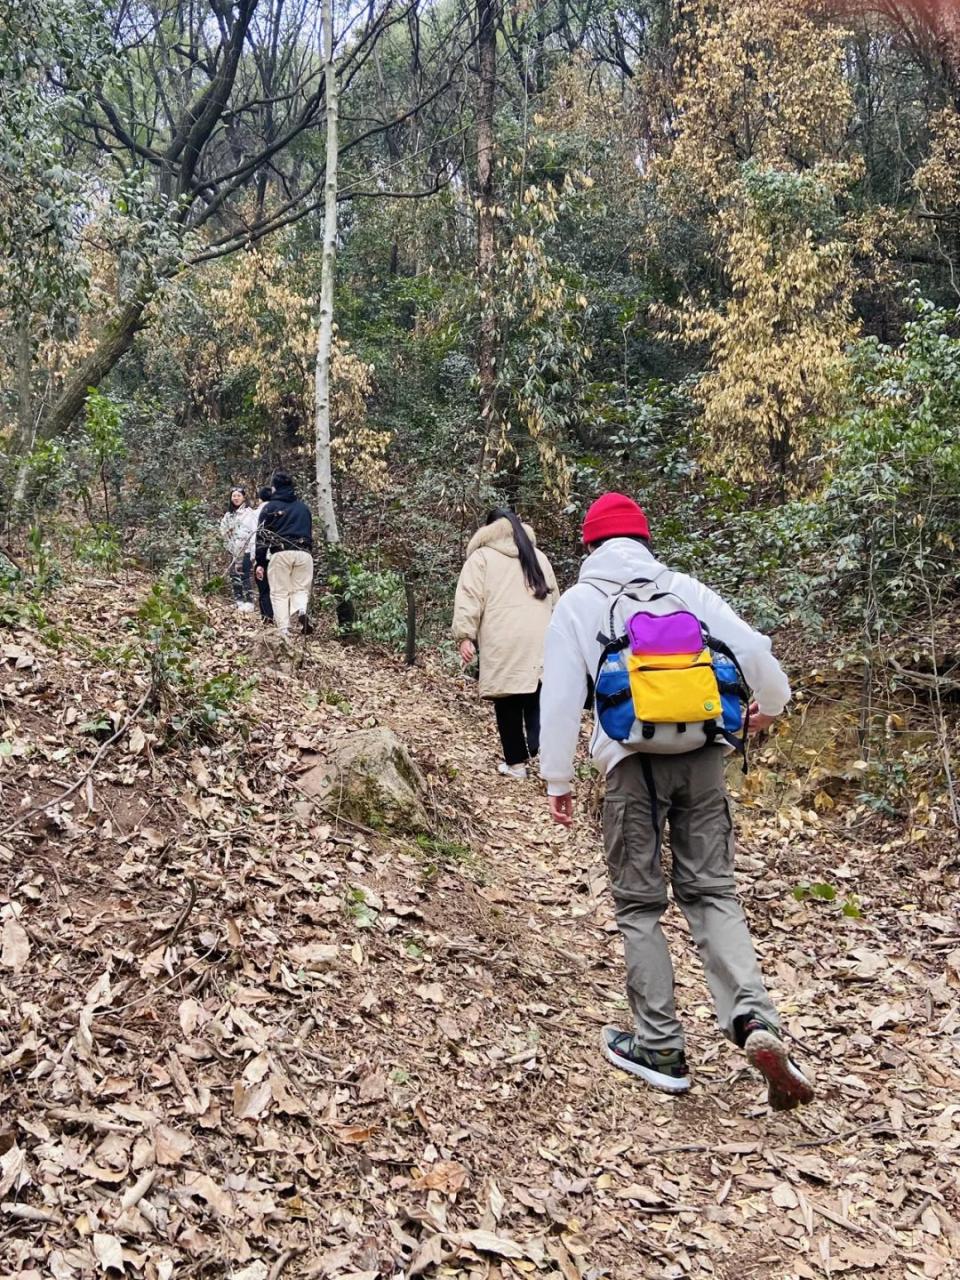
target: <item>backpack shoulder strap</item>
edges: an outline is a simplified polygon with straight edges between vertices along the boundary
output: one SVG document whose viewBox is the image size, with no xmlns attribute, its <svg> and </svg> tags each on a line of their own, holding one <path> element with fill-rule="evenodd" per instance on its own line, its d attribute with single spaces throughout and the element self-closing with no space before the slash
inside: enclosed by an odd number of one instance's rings
<svg viewBox="0 0 960 1280">
<path fill-rule="evenodd" d="M 602 631 L 598 632 L 597 639 L 612 652 L 625 647 L 629 639 L 624 635 L 618 639 L 616 635 L 615 618 L 616 609 L 622 598 L 633 598 L 640 602 L 638 597 L 634 595 L 633 589 L 642 586 L 655 586 L 657 578 L 638 577 L 617 585 L 615 590 L 605 594 L 610 603 L 606 634 Z M 654 594 L 650 599 L 655 599 L 659 596 Z"/>
</svg>

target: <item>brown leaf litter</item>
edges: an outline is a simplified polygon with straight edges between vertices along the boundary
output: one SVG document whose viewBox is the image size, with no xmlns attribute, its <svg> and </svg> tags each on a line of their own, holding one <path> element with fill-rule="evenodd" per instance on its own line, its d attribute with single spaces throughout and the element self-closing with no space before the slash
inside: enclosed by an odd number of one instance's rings
<svg viewBox="0 0 960 1280">
<path fill-rule="evenodd" d="M 586 1280 L 697 1277 L 949 1277 L 960 1273 L 959 941 L 956 850 L 946 841 L 918 849 L 894 832 L 880 844 L 841 827 L 839 815 L 743 808 L 742 888 L 772 992 L 818 1081 L 819 1101 L 798 1115 L 770 1115 L 758 1081 L 716 1032 L 706 990 L 679 914 L 666 917 L 696 1083 L 688 1097 L 662 1096 L 612 1070 L 596 1052 L 600 1025 L 626 1018 L 621 957 L 595 831 L 585 818 L 571 836 L 550 825 L 539 786 L 497 777 L 492 719 L 469 683 L 321 640 L 294 674 L 263 669 L 239 731 L 216 745 L 172 746 L 138 708 L 145 682 L 102 642 L 144 581 L 132 575 L 89 614 L 84 589 L 65 587 L 49 606 L 69 637 L 59 655 L 26 629 L 9 634 L 0 655 L 4 753 L 0 754 L 0 858 L 7 872 L 0 904 L 0 1255 L 6 1276 L 272 1279 L 280 1276 Z M 382 723 L 400 735 L 427 778 L 433 833 L 425 839 L 375 834 L 338 820 L 295 785 L 337 736 Z M 251 672 L 255 623 L 212 604 L 208 667 Z M 863 918 L 843 916 L 839 903 L 793 897 L 794 885 L 821 880 L 856 890 Z M 98 713 L 123 731 L 106 751 L 82 729 Z"/>
</svg>

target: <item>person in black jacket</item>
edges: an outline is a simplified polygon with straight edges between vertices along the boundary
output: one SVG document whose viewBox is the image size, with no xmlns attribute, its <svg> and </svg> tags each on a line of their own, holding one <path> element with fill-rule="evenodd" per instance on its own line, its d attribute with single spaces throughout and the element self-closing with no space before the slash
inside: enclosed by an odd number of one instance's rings
<svg viewBox="0 0 960 1280">
<path fill-rule="evenodd" d="M 289 635 L 291 620 L 306 635 L 313 629 L 308 617 L 307 608 L 313 576 L 312 541 L 312 517 L 308 506 L 297 497 L 291 477 L 284 471 L 274 473 L 271 499 L 260 508 L 257 536 L 258 546 L 263 545 L 266 562 L 266 569 L 258 562 L 256 573 L 258 583 L 266 574 L 276 625 L 282 636 Z"/>
</svg>

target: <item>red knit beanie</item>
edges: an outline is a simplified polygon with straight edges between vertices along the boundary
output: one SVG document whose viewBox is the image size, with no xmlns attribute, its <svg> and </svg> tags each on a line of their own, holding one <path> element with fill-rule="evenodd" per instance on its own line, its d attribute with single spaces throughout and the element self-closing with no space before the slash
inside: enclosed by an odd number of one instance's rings
<svg viewBox="0 0 960 1280">
<path fill-rule="evenodd" d="M 636 502 L 624 495 L 615 492 L 605 494 L 596 500 L 587 511 L 582 528 L 582 537 L 584 544 L 590 544 L 608 538 L 620 536 L 637 536 L 649 539 L 649 526 L 646 515 Z"/>
</svg>

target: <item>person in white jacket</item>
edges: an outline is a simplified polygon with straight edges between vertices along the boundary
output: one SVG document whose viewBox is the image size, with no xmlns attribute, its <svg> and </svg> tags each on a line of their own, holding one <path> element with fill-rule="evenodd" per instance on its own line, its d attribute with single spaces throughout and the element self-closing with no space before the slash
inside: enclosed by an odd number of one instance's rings
<svg viewBox="0 0 960 1280">
<path fill-rule="evenodd" d="M 606 776 L 603 828 L 608 870 L 625 952 L 628 996 L 635 1023 L 633 1030 L 604 1027 L 601 1044 L 605 1056 L 618 1067 L 667 1092 L 682 1092 L 691 1087 L 682 1031 L 675 1009 L 673 969 L 661 924 L 668 896 L 660 855 L 663 828 L 670 827 L 673 895 L 682 909 L 702 959 L 721 1028 L 767 1080 L 770 1106 L 783 1111 L 813 1098 L 813 1086 L 788 1055 L 781 1037 L 778 1016 L 767 994 L 735 887 L 733 823 L 725 786 L 723 741 L 700 738 L 692 750 L 685 747 L 686 735 L 676 732 L 641 752 L 607 738 L 596 719 L 590 746 L 593 760 Z M 720 597 L 693 578 L 667 569 L 651 553 L 647 518 L 639 506 L 625 495 L 610 493 L 597 500 L 586 513 L 582 537 L 588 552 L 576 584 L 562 595 L 546 635 L 542 696 L 541 768 L 554 821 L 568 827 L 574 819 L 573 776 L 582 710 L 601 661 L 612 595 L 638 580 L 679 598 L 710 634 L 732 651 L 753 694 L 747 723 L 753 732 L 768 728 L 790 700 L 790 686 L 765 637 L 752 629 Z"/>
<path fill-rule="evenodd" d="M 239 486 L 231 490 L 228 506 L 220 522 L 219 530 L 226 550 L 231 559 L 228 570 L 237 610 L 243 612 L 251 612 L 255 609 L 252 600 L 251 566 L 254 558 L 258 516 L 256 511 L 247 504 L 246 490 Z"/>
</svg>

